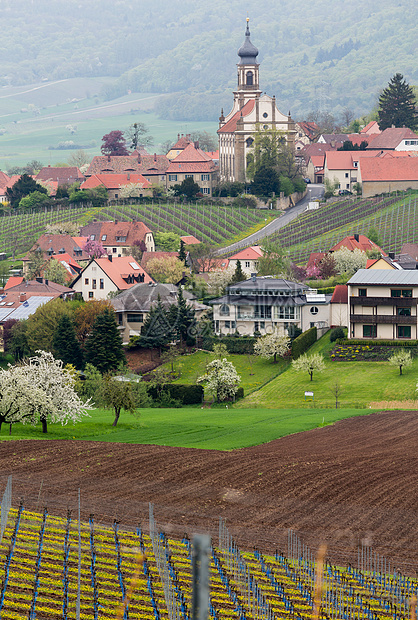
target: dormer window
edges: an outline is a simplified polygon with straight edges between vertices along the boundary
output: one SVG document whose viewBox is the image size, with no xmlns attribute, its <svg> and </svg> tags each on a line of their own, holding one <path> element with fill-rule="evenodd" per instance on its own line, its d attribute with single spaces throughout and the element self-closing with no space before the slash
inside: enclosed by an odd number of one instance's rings
<svg viewBox="0 0 418 620">
<path fill-rule="evenodd" d="M 95 240 L 95 234 L 91 234 L 90 236 L 90 240 L 93 241 Z"/>
<path fill-rule="evenodd" d="M 105 233 L 103 236 L 102 234 L 101 240 L 104 241 L 107 239 L 107 235 Z"/>
<path fill-rule="evenodd" d="M 65 252 L 65 248 L 61 248 L 59 251 L 59 254 L 64 254 Z"/>
</svg>

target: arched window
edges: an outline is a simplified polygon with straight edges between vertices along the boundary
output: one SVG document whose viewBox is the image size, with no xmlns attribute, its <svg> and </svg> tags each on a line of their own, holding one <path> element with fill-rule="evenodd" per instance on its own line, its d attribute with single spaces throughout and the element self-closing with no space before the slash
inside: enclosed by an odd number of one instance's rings
<svg viewBox="0 0 418 620">
<path fill-rule="evenodd" d="M 230 312 L 229 307 L 227 304 L 222 304 L 220 308 L 220 315 L 225 316 L 229 316 Z"/>
<path fill-rule="evenodd" d="M 252 71 L 248 71 L 246 75 L 246 84 L 252 86 L 253 84 L 253 73 Z"/>
<path fill-rule="evenodd" d="M 253 138 L 249 137 L 248 139 L 247 137 L 246 144 L 249 149 L 252 145 L 254 141 Z"/>
</svg>

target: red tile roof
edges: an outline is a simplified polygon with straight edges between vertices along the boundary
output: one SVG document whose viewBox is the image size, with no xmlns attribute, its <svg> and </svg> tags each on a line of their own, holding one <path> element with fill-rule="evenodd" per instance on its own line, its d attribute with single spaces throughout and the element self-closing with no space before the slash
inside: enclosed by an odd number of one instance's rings
<svg viewBox="0 0 418 620">
<path fill-rule="evenodd" d="M 54 297 L 58 297 L 70 293 L 75 293 L 71 288 L 43 279 L 41 283 L 36 280 L 24 281 L 8 289 L 11 292 L 23 292 L 32 295 L 43 296 L 45 295 Z"/>
<path fill-rule="evenodd" d="M 331 301 L 330 303 L 334 303 L 347 304 L 348 302 L 348 286 L 346 285 L 336 285 L 335 289 L 332 296 Z"/>
<path fill-rule="evenodd" d="M 348 236 L 343 239 L 331 248 L 330 247 L 330 252 L 334 252 L 339 250 L 340 248 L 345 247 L 352 251 L 355 249 L 359 249 L 365 252 L 369 250 L 379 250 L 384 257 L 388 255 L 376 244 L 365 236 L 366 235 L 358 234 L 358 241 L 355 235 Z"/>
<path fill-rule="evenodd" d="M 165 174 L 169 164 L 169 161 L 165 155 L 149 155 L 146 151 L 141 149 L 139 152 L 137 151 L 128 156 L 95 156 L 92 161 L 85 176 L 91 176 L 92 174 L 109 173 L 113 174 L 118 173 L 132 172 L 139 173 L 144 175 L 153 176 Z"/>
<path fill-rule="evenodd" d="M 319 133 L 319 129 L 318 125 L 314 122 L 302 121 L 300 121 L 296 123 L 307 136 L 311 139 L 313 139 Z"/>
<path fill-rule="evenodd" d="M 178 134 L 178 139 L 175 145 L 174 145 L 169 149 L 172 150 L 181 150 L 185 148 L 186 148 L 186 146 L 192 142 L 190 135 L 190 134 L 183 135 Z"/>
<path fill-rule="evenodd" d="M 317 266 L 327 253 L 323 252 L 316 252 L 310 254 L 306 267 L 309 268 Z"/>
<path fill-rule="evenodd" d="M 158 258 L 178 257 L 179 252 L 172 252 L 158 251 L 152 252 L 144 251 L 140 263 L 142 268 L 146 270 L 148 262 L 153 259 Z"/>
<path fill-rule="evenodd" d="M 235 132 L 237 127 L 237 123 L 241 116 L 244 117 L 248 115 L 254 108 L 255 102 L 253 99 L 249 101 L 239 110 L 219 129 L 217 133 L 231 133 Z"/>
<path fill-rule="evenodd" d="M 217 167 L 213 161 L 197 162 L 175 162 L 173 161 L 167 170 L 167 174 L 180 173 L 209 173 L 217 171 Z"/>
<path fill-rule="evenodd" d="M 186 145 L 188 146 L 172 160 L 172 163 L 185 162 L 199 162 L 208 161 L 212 162 L 212 158 L 206 153 L 199 148 L 196 148 L 194 143 Z"/>
<path fill-rule="evenodd" d="M 192 235 L 184 235 L 186 236 L 181 236 L 180 239 L 187 245 L 201 243 L 197 238 Z"/>
<path fill-rule="evenodd" d="M 52 256 L 52 260 L 53 258 L 62 264 L 66 270 L 68 274 L 67 281 L 70 282 L 81 272 L 82 268 L 68 253 L 61 254 Z"/>
<path fill-rule="evenodd" d="M 367 259 L 366 264 L 366 269 L 369 269 L 373 264 L 377 262 L 378 259 Z"/>
<path fill-rule="evenodd" d="M 30 251 L 40 248 L 46 258 L 52 254 L 66 253 L 80 260 L 87 260 L 88 256 L 82 249 L 87 239 L 63 234 L 43 234 L 32 247 Z M 29 260 L 29 253 L 22 259 L 25 261 Z"/>
<path fill-rule="evenodd" d="M 229 257 L 229 260 L 257 260 L 263 256 L 263 252 L 260 246 L 251 246 L 240 251 L 232 256 Z"/>
<path fill-rule="evenodd" d="M 153 278 L 151 278 L 132 256 L 123 256 L 121 257 L 113 257 L 111 261 L 108 257 L 104 258 L 95 259 L 95 262 L 113 282 L 119 290 L 125 290 L 133 286 L 139 282 L 135 281 L 129 284 L 126 280 L 130 275 L 136 278 L 143 274 L 145 283 L 154 282 Z"/>
<path fill-rule="evenodd" d="M 24 280 L 23 276 L 11 276 L 7 281 L 5 287 L 4 285 L 4 290 L 8 290 L 10 288 L 18 285 L 22 283 Z"/>
<path fill-rule="evenodd" d="M 418 135 L 414 133 L 411 129 L 403 127 L 404 128 L 388 128 L 379 134 L 372 136 L 373 140 L 369 141 L 368 149 L 395 149 L 403 139 L 418 139 Z"/>
<path fill-rule="evenodd" d="M 371 121 L 359 132 L 362 134 L 368 134 L 368 135 L 381 133 L 377 121 Z"/>
<path fill-rule="evenodd" d="M 10 180 L 10 177 L 6 174 L 4 172 L 0 171 L 0 188 L 2 188 L 6 186 Z"/>
<path fill-rule="evenodd" d="M 36 176 L 35 179 L 37 181 L 41 181 L 45 182 L 49 180 L 56 181 L 60 185 L 67 184 L 69 185 L 75 182 L 84 180 L 84 176 L 81 174 L 80 170 L 76 167 L 54 167 L 48 166 L 42 168 Z"/>
<path fill-rule="evenodd" d="M 95 236 L 95 240 L 107 246 L 111 245 L 116 247 L 120 246 L 124 247 L 133 245 L 135 241 L 144 241 L 147 233 L 151 233 L 151 230 L 142 222 L 111 221 L 109 222 L 93 222 L 81 228 L 81 233 L 87 237 Z M 126 237 L 124 242 L 119 239 Z"/>
<path fill-rule="evenodd" d="M 362 182 L 373 181 L 418 181 L 418 157 L 399 157 L 387 158 L 379 158 L 367 159 L 360 161 Z"/>
<path fill-rule="evenodd" d="M 101 173 L 97 174 L 94 174 L 86 179 L 79 189 L 85 189 L 94 188 L 102 185 L 108 189 L 113 189 L 111 190 L 119 189 L 123 186 L 132 183 L 141 184 L 144 189 L 151 187 L 151 182 L 146 179 L 142 174 L 134 173 L 114 174 L 108 173 Z"/>
</svg>

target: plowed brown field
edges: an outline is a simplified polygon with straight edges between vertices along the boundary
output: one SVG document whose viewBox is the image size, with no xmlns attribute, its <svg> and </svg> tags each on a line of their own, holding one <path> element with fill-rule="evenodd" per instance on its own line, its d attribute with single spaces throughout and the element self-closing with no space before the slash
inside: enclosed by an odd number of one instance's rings
<svg viewBox="0 0 418 620">
<path fill-rule="evenodd" d="M 243 547 L 256 544 L 264 550 L 285 549 L 287 528 L 296 529 L 305 543 L 315 548 L 322 541 L 327 541 L 332 559 L 350 561 L 361 539 L 367 539 L 376 551 L 413 571 L 418 564 L 418 411 L 400 411 L 377 414 L 340 421 L 332 426 L 286 437 L 261 446 L 228 452 L 154 446 L 74 441 L 5 441 L 0 444 L 0 466 L 3 475 L 13 474 L 14 502 L 23 495 L 25 506 L 40 509 L 47 504 L 51 513 L 64 513 L 68 507 L 76 509 L 78 487 L 81 491 L 83 517 L 93 512 L 98 520 L 109 523 L 116 517 L 124 525 L 147 524 L 148 502 L 154 502 L 156 521 L 169 533 L 177 534 L 210 531 L 217 541 L 216 530 L 219 516 L 226 518 L 230 530 Z"/>
</svg>

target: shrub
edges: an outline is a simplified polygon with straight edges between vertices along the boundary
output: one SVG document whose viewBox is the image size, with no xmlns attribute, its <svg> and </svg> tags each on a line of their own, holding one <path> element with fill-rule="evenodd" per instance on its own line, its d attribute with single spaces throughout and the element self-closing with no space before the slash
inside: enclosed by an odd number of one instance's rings
<svg viewBox="0 0 418 620">
<path fill-rule="evenodd" d="M 292 346 L 292 358 L 296 359 L 304 353 L 316 342 L 317 338 L 317 327 L 312 327 L 304 332 L 293 341 Z"/>
<path fill-rule="evenodd" d="M 345 335 L 343 327 L 336 327 L 331 331 L 330 338 L 330 342 L 335 342 L 337 339 L 341 339 L 345 337 Z"/>
<path fill-rule="evenodd" d="M 335 342 L 340 345 L 374 346 L 403 347 L 418 347 L 418 341 L 416 340 L 402 341 L 404 340 L 389 340 L 367 339 L 356 339 L 340 338 Z"/>
<path fill-rule="evenodd" d="M 243 398 L 244 398 L 244 389 L 243 387 L 239 387 L 236 393 L 236 400 Z"/>
<path fill-rule="evenodd" d="M 198 404 L 202 402 L 203 398 L 204 390 L 203 386 L 199 385 L 170 384 L 162 387 L 160 391 L 166 395 L 169 393 L 170 400 L 179 400 L 183 405 L 192 404 Z M 156 386 L 148 386 L 147 388 L 149 396 L 154 400 L 158 400 L 159 396 L 159 392 Z"/>
<path fill-rule="evenodd" d="M 208 350 L 213 350 L 213 346 L 216 344 L 225 344 L 226 347 L 229 354 L 252 354 L 254 351 L 254 345 L 257 340 L 253 337 L 247 337 L 241 336 L 237 337 L 233 336 L 219 337 L 214 337 L 208 336 L 203 339 L 202 348 Z"/>
</svg>

